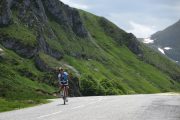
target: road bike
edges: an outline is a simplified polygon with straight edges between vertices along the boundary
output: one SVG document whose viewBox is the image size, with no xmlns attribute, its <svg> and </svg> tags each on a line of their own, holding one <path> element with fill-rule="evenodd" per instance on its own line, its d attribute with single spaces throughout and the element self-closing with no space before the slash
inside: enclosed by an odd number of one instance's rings
<svg viewBox="0 0 180 120">
<path fill-rule="evenodd" d="M 65 105 L 67 101 L 67 97 L 66 92 L 67 88 L 66 87 L 68 86 L 64 85 L 63 84 L 63 88 L 61 92 L 63 92 L 61 94 L 62 100 L 63 98 L 64 105 Z"/>
</svg>

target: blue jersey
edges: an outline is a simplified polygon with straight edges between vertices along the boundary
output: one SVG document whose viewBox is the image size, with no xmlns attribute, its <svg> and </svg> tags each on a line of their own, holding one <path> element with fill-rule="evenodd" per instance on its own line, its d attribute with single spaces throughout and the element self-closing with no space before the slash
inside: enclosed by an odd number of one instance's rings
<svg viewBox="0 0 180 120">
<path fill-rule="evenodd" d="M 59 83 L 65 85 L 63 84 L 68 85 L 68 73 L 66 72 L 62 72 L 64 73 L 59 73 L 58 76 Z"/>
</svg>

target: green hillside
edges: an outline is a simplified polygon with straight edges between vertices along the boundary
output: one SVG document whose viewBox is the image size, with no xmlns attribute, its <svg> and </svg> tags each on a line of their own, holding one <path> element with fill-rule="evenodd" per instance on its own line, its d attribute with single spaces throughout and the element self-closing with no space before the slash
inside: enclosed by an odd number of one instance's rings
<svg viewBox="0 0 180 120">
<path fill-rule="evenodd" d="M 20 108 L 48 102 L 42 99 L 53 98 L 55 98 L 51 95 L 57 90 L 49 84 L 49 85 L 46 84 L 42 81 L 45 76 L 46 78 L 46 73 L 44 73 L 38 70 L 35 66 L 33 60 L 29 59 L 25 59 L 17 55 L 17 54 L 10 50 L 5 49 L 4 47 L 0 46 L 3 50 L 3 54 L 0 58 L 0 112 L 18 108 Z"/>
<path fill-rule="evenodd" d="M 24 107 L 46 102 L 42 99 L 49 98 L 54 98 L 54 97 L 58 91 L 57 71 L 55 70 L 62 65 L 71 75 L 70 86 L 70 95 L 72 96 L 107 95 L 114 95 L 131 94 L 148 93 L 171 92 L 180 92 L 180 67 L 174 63 L 144 45 L 139 43 L 133 35 L 125 32 L 106 19 L 81 10 L 72 9 L 62 4 L 57 0 L 43 0 L 43 10 L 41 5 L 37 10 L 38 3 L 36 6 L 33 1 L 28 10 L 25 7 L 26 13 L 20 16 L 18 11 L 22 10 L 17 6 L 25 3 L 21 2 L 20 3 L 11 7 L 12 14 L 11 17 L 11 22 L 7 25 L 0 27 L 0 111 L 4 111 L 12 109 Z M 54 7 L 48 6 L 51 2 L 55 2 L 57 6 Z M 52 9 L 56 9 L 57 13 L 55 14 Z M 59 14 L 60 19 L 56 14 Z"/>
</svg>

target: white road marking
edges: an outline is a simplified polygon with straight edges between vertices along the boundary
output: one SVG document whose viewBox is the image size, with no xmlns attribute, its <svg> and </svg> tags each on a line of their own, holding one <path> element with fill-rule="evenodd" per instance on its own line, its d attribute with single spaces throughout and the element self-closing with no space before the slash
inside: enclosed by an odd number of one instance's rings
<svg viewBox="0 0 180 120">
<path fill-rule="evenodd" d="M 63 111 L 60 111 L 53 113 L 41 116 L 37 117 L 38 119 L 50 116 L 61 113 Z"/>
<path fill-rule="evenodd" d="M 85 105 L 82 105 L 72 108 L 72 110 L 75 109 L 85 107 Z"/>
<path fill-rule="evenodd" d="M 55 112 L 50 114 L 44 115 L 37 117 L 38 119 L 42 118 L 47 117 L 58 114 L 64 111 L 57 111 L 59 112 Z M 101 99 L 100 97 L 97 101 L 89 103 L 86 105 L 94 104 L 103 100 L 102 96 Z M 81 106 L 77 106 L 70 109 L 72 110 L 80 108 L 85 107 L 85 105 L 79 105 Z"/>
</svg>

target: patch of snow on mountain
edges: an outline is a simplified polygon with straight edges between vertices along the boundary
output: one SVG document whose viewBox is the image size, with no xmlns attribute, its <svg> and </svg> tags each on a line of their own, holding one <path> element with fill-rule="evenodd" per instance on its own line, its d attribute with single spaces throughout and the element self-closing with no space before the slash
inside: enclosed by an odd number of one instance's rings
<svg viewBox="0 0 180 120">
<path fill-rule="evenodd" d="M 154 43 L 154 40 L 153 40 L 149 38 L 144 38 L 143 43 L 147 44 Z"/>
<path fill-rule="evenodd" d="M 163 49 L 159 48 L 158 49 L 161 53 L 165 55 L 165 53 Z"/>
<path fill-rule="evenodd" d="M 169 47 L 164 47 L 165 50 L 171 50 L 173 48 Z"/>
<path fill-rule="evenodd" d="M 0 52 L 3 52 L 3 49 L 0 48 Z"/>
</svg>

